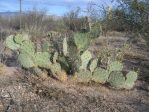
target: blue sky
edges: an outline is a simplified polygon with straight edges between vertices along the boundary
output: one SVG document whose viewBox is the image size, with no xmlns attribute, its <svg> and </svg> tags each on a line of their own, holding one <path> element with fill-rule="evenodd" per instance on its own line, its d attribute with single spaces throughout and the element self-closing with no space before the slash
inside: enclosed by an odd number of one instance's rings
<svg viewBox="0 0 149 112">
<path fill-rule="evenodd" d="M 62 15 L 67 12 L 67 11 L 77 7 L 79 6 L 83 10 L 85 9 L 88 3 L 88 2 L 92 1 L 97 3 L 98 2 L 100 4 L 108 4 L 106 5 L 110 4 L 110 1 L 112 0 L 22 0 L 22 7 L 23 11 L 33 10 L 32 9 L 34 8 L 39 9 L 46 10 L 48 14 L 61 15 Z M 19 10 L 19 0 L 0 0 L 0 12 L 8 12 L 6 11 L 14 12 Z"/>
</svg>

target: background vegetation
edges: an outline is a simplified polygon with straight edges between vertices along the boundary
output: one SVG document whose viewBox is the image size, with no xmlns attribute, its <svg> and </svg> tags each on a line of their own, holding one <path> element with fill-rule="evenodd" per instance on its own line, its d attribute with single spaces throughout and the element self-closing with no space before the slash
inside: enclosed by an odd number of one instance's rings
<svg viewBox="0 0 149 112">
<path fill-rule="evenodd" d="M 89 18 L 93 21 L 98 21 L 102 24 L 102 28 L 104 32 L 111 31 L 115 31 L 126 32 L 140 36 L 145 37 L 147 40 L 149 37 L 148 38 L 149 30 L 148 32 L 149 24 L 149 1 L 147 0 L 113 0 L 113 2 L 116 1 L 117 5 L 112 8 L 109 6 L 101 6 L 92 2 L 88 4 L 88 6 L 85 12 L 88 15 L 85 17 L 81 17 L 80 15 L 81 11 L 79 7 L 74 10 L 72 10 L 67 13 L 62 17 L 60 17 L 55 20 L 55 18 L 48 16 L 46 16 L 46 11 L 40 11 L 35 9 L 32 11 L 22 14 L 22 18 L 21 16 L 22 22 L 21 29 L 27 31 L 31 32 L 38 33 L 38 32 L 43 33 L 47 32 L 51 30 L 57 30 L 61 31 L 61 29 L 76 31 L 80 31 L 84 29 L 84 30 L 88 31 L 88 22 L 92 22 L 87 19 Z M 19 20 L 19 15 L 15 16 L 9 17 L 0 17 L 0 30 L 2 34 L 4 30 L 8 33 L 14 30 L 15 31 L 20 29 Z"/>
</svg>

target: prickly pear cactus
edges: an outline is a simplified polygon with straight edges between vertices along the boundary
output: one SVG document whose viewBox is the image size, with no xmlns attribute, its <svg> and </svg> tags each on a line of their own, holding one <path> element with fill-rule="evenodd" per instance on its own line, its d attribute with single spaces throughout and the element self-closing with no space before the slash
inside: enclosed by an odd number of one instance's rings
<svg viewBox="0 0 149 112">
<path fill-rule="evenodd" d="M 123 86 L 127 89 L 129 89 L 133 88 L 134 85 L 136 80 L 137 80 L 138 75 L 137 72 L 131 71 L 127 74 L 126 73 L 126 77 L 125 86 Z"/>
<path fill-rule="evenodd" d="M 36 66 L 33 61 L 32 58 L 28 55 L 24 53 L 20 53 L 22 54 L 19 54 L 18 59 L 21 64 L 24 68 L 28 68 L 35 67 Z"/>
<path fill-rule="evenodd" d="M 103 84 L 107 81 L 109 76 L 109 72 L 107 70 L 100 68 L 96 68 L 94 72 L 93 71 L 93 75 L 92 80 L 96 82 L 102 83 Z"/>
<path fill-rule="evenodd" d="M 63 41 L 63 52 L 64 56 L 67 56 L 68 53 L 67 46 L 68 48 L 67 43 L 67 38 L 65 37 Z"/>
<path fill-rule="evenodd" d="M 6 47 L 10 48 L 8 49 L 16 50 L 20 48 L 20 45 L 15 43 L 14 39 L 14 35 L 10 35 L 10 36 L 6 38 L 5 43 Z"/>
<path fill-rule="evenodd" d="M 88 35 L 89 34 L 83 33 L 75 33 L 74 36 L 74 40 L 77 47 L 77 49 L 81 51 L 82 50 L 84 50 L 88 48 L 90 43 L 90 39 Z"/>
<path fill-rule="evenodd" d="M 14 39 L 14 40 L 16 43 L 21 45 L 23 42 L 24 41 L 28 41 L 30 37 L 29 36 L 28 34 L 24 33 L 20 34 L 17 34 Z"/>
<path fill-rule="evenodd" d="M 20 47 L 20 52 L 25 53 L 27 53 L 29 55 L 34 55 L 35 51 L 35 47 L 33 43 L 34 42 L 29 41 L 31 40 L 26 41 L 28 40 L 24 41 L 23 41 Z"/>
<path fill-rule="evenodd" d="M 123 74 L 121 74 L 123 73 L 118 71 L 114 71 L 110 73 L 108 80 L 108 82 L 110 85 L 111 86 L 114 88 L 119 89 L 124 88 L 125 84 L 125 78 Z"/>
<path fill-rule="evenodd" d="M 27 35 L 24 34 L 24 35 L 19 34 L 15 36 L 12 35 L 8 37 L 7 38 L 5 42 L 6 42 L 6 47 L 7 47 L 13 50 L 20 50 L 20 52 L 25 54 L 26 53 L 30 55 L 33 55 L 35 52 L 35 47 L 33 43 L 32 41 L 31 43 L 31 41 L 26 38 L 28 38 Z"/>
<path fill-rule="evenodd" d="M 123 64 L 122 63 L 118 61 L 113 61 L 115 62 L 111 62 L 108 67 L 109 72 L 116 71 L 122 71 L 123 67 Z"/>
<path fill-rule="evenodd" d="M 50 67 L 51 63 L 50 58 L 50 54 L 47 52 L 37 52 L 36 54 L 35 52 L 34 60 L 35 64 L 39 66 L 39 67 L 48 68 Z"/>
<path fill-rule="evenodd" d="M 86 70 L 80 70 L 80 71 L 76 73 L 76 76 L 79 82 L 88 82 L 92 79 L 92 75 L 90 71 Z"/>
<path fill-rule="evenodd" d="M 91 52 L 88 50 L 86 50 L 81 56 L 81 64 L 80 69 L 82 69 L 86 70 L 90 60 L 91 60 L 92 56 Z"/>
<path fill-rule="evenodd" d="M 55 52 L 52 59 L 53 63 L 53 65 L 50 60 L 51 56 L 48 52 L 35 52 L 35 47 L 33 42 L 28 39 L 27 34 L 24 38 L 24 35 L 19 34 L 15 36 L 9 36 L 6 40 L 6 47 L 7 45 L 10 49 L 14 50 L 18 50 L 20 51 L 20 55 L 19 55 L 18 59 L 23 67 L 28 68 L 33 68 L 31 67 L 36 68 L 40 67 L 43 68 L 50 69 L 53 74 L 57 74 L 56 73 L 61 71 L 61 67 L 59 63 L 56 62 L 58 58 L 58 54 L 59 53 Z M 37 74 L 39 73 L 38 71 Z"/>
<path fill-rule="evenodd" d="M 90 70 L 92 74 L 93 72 L 96 68 L 98 63 L 98 59 L 93 59 L 90 64 L 89 66 L 89 70 Z"/>
</svg>

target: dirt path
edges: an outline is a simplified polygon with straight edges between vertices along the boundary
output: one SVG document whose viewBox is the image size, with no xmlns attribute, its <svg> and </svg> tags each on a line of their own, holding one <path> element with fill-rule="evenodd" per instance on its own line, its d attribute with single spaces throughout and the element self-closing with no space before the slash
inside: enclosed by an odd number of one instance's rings
<svg viewBox="0 0 149 112">
<path fill-rule="evenodd" d="M 71 82 L 62 83 L 54 80 L 53 79 L 45 80 L 44 81 L 36 77 L 31 75 L 25 76 L 23 72 L 21 72 L 15 68 L 11 67 L 6 67 L 4 72 L 0 76 L 0 111 L 9 112 L 148 112 L 149 108 L 149 86 L 147 83 L 138 81 L 134 89 L 129 91 L 123 90 L 115 90 L 111 89 L 99 84 L 85 85 L 80 84 L 82 85 L 75 84 Z"/>
</svg>

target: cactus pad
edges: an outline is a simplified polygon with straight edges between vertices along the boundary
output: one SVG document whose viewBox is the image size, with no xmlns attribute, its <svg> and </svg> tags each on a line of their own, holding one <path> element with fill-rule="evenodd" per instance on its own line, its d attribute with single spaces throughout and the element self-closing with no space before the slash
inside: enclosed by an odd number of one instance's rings
<svg viewBox="0 0 149 112">
<path fill-rule="evenodd" d="M 34 42 L 28 41 L 23 41 L 21 46 L 20 47 L 20 51 L 24 53 L 27 53 L 29 55 L 34 55 L 35 51 L 35 47 L 33 43 Z"/>
<path fill-rule="evenodd" d="M 122 71 L 123 67 L 123 64 L 122 63 L 118 61 L 113 61 L 115 62 L 110 63 L 108 68 L 109 72 L 116 71 Z"/>
<path fill-rule="evenodd" d="M 76 73 L 76 76 L 79 82 L 89 82 L 91 80 L 92 76 L 91 72 L 87 70 L 80 70 L 80 71 Z"/>
<path fill-rule="evenodd" d="M 125 87 L 126 89 L 130 89 L 133 88 L 134 85 L 136 80 L 137 80 L 138 75 L 137 72 L 131 71 L 126 75 Z"/>
<path fill-rule="evenodd" d="M 48 52 L 39 52 L 35 53 L 35 55 L 34 60 L 36 64 L 37 65 L 40 67 L 47 68 L 49 68 L 49 67 L 51 64 L 50 60 L 50 56 Z"/>
<path fill-rule="evenodd" d="M 81 64 L 80 69 L 82 69 L 86 70 L 89 62 L 91 60 L 92 56 L 91 52 L 88 50 L 86 50 L 81 56 Z"/>
<path fill-rule="evenodd" d="M 83 33 L 75 33 L 74 36 L 74 40 L 76 45 L 79 50 L 82 50 L 87 49 L 90 43 L 90 39 L 88 35 L 89 34 Z"/>
<path fill-rule="evenodd" d="M 107 80 L 109 76 L 109 72 L 107 70 L 100 68 L 96 68 L 93 74 L 93 78 L 92 79 L 93 81 L 98 82 L 104 84 Z"/>
<path fill-rule="evenodd" d="M 27 54 L 21 53 L 18 58 L 19 61 L 24 68 L 30 68 L 35 66 L 35 65 L 32 59 L 31 60 L 31 56 L 30 58 Z"/>
<path fill-rule="evenodd" d="M 64 56 L 67 56 L 68 52 L 67 47 L 67 38 L 65 37 L 63 41 L 63 52 Z"/>
<path fill-rule="evenodd" d="M 14 37 L 15 36 L 11 35 L 7 37 L 5 42 L 6 46 L 7 47 L 13 50 L 18 50 L 16 49 L 20 48 L 20 45 L 15 43 L 14 41 Z"/>
<path fill-rule="evenodd" d="M 108 83 L 113 87 L 117 89 L 124 88 L 125 82 L 125 78 L 122 73 L 123 72 L 116 71 L 114 71 L 110 73 L 110 75 L 108 79 Z"/>
<path fill-rule="evenodd" d="M 18 44 L 22 44 L 23 41 L 28 40 L 29 40 L 29 35 L 25 33 L 21 33 L 23 34 L 17 34 L 14 39 L 14 41 Z"/>
<path fill-rule="evenodd" d="M 89 68 L 91 72 L 92 74 L 93 72 L 96 68 L 98 63 L 98 59 L 93 59 L 90 64 L 89 67 Z"/>
</svg>

